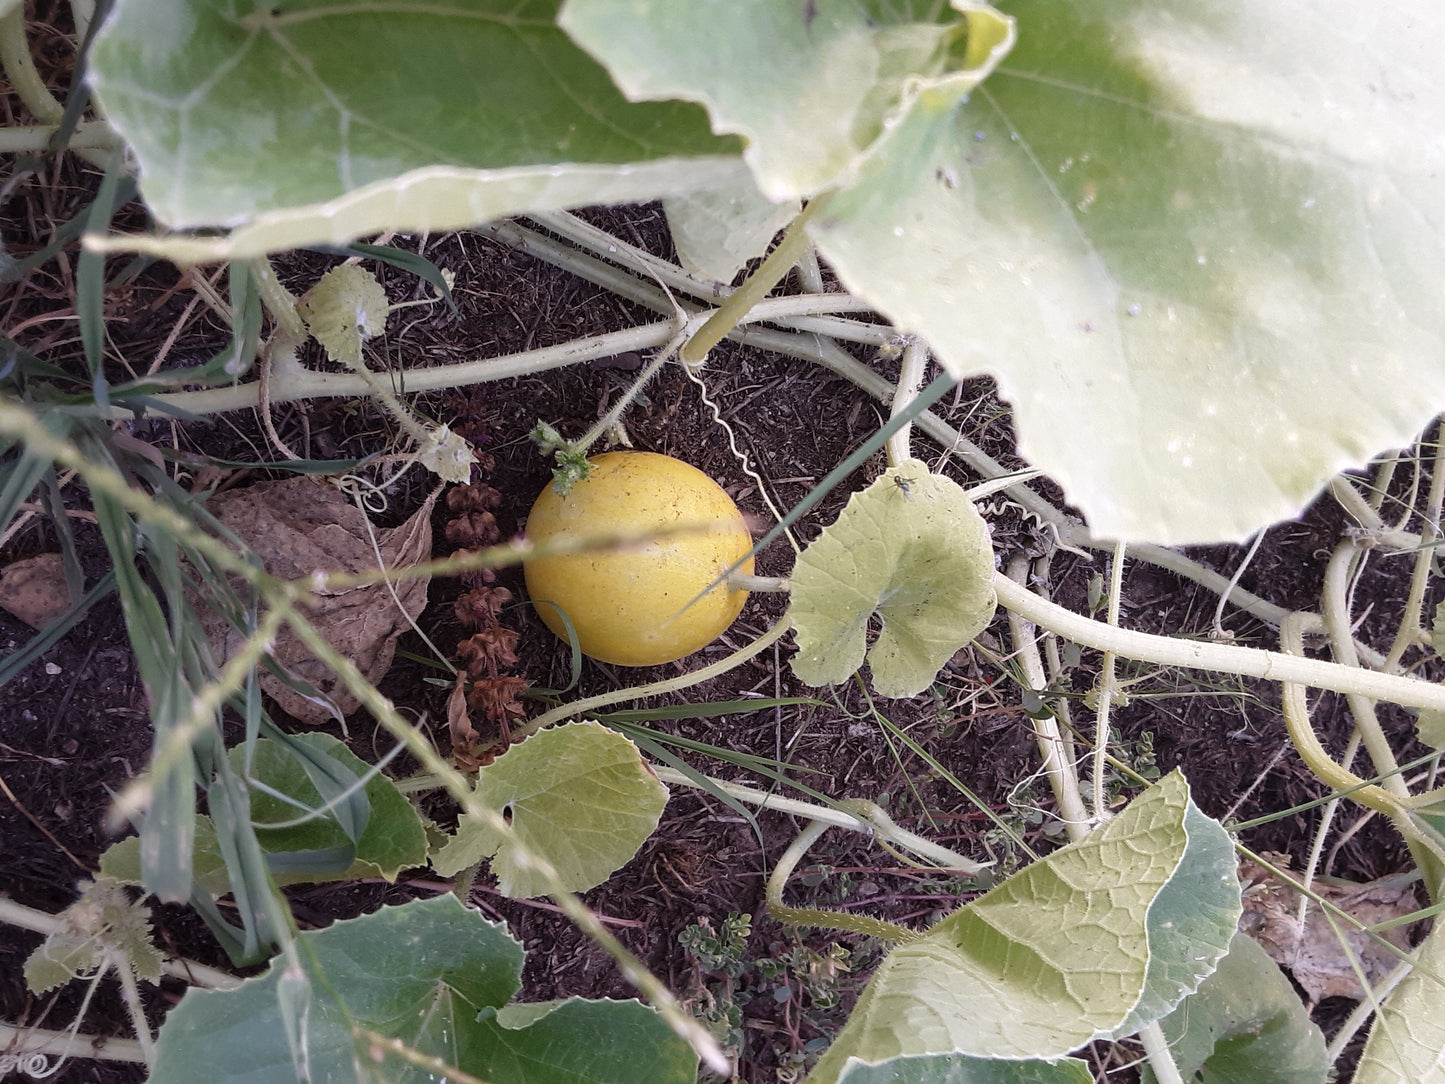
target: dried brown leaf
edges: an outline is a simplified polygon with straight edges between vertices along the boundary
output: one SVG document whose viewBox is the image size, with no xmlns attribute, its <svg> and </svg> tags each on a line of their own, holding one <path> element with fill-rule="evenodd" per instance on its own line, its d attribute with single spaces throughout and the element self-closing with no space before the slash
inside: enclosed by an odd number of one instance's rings
<svg viewBox="0 0 1445 1084">
<path fill-rule="evenodd" d="M 467 700 L 466 677 L 465 673 L 459 673 L 447 704 L 447 716 L 453 754 L 459 757 L 470 752 L 479 740 L 479 735 L 471 723 Z"/>
<path fill-rule="evenodd" d="M 1337 995 L 1358 1000 L 1365 996 L 1351 961 L 1352 955 L 1370 982 L 1375 985 L 1400 962 L 1389 948 L 1338 916 L 1333 927 L 1319 905 L 1311 902 L 1304 924 L 1298 922 L 1299 893 L 1253 862 L 1241 862 L 1240 880 L 1245 886 L 1240 929 L 1252 936 L 1275 962 L 1288 969 L 1313 1002 Z M 1372 925 L 1409 914 L 1419 909 L 1412 885 L 1391 878 L 1366 884 L 1316 879 L 1310 889 L 1363 924 Z M 1395 926 L 1376 935 L 1405 952 L 1410 948 L 1408 928 Z"/>
<path fill-rule="evenodd" d="M 454 611 L 459 623 L 468 628 L 478 628 L 496 624 L 500 610 L 513 599 L 513 593 L 505 587 L 478 587 L 467 592 L 458 598 L 454 606 Z"/>
<path fill-rule="evenodd" d="M 457 645 L 457 655 L 463 662 L 468 673 L 474 677 L 496 677 L 500 671 L 516 666 L 520 662 L 515 650 L 520 633 L 496 625 L 481 630 Z"/>
<path fill-rule="evenodd" d="M 447 523 L 445 529 L 445 538 L 454 547 L 463 548 L 484 547 L 494 545 L 500 541 L 501 535 L 494 516 L 491 512 L 483 510 L 474 510 L 458 516 Z"/>
<path fill-rule="evenodd" d="M 370 529 L 364 514 L 332 484 L 310 476 L 257 484 L 215 496 L 208 505 L 212 513 L 259 556 L 268 574 L 291 580 L 310 578 L 317 571 L 364 573 L 378 568 Z M 385 584 L 328 588 L 315 593 L 306 616 L 334 648 L 350 659 L 373 685 L 390 669 L 398 637 L 425 608 L 429 577 L 393 578 L 400 609 Z M 400 527 L 373 530 L 385 568 L 403 570 L 431 557 L 430 515 L 435 494 Z M 360 704 L 331 671 L 314 659 L 287 629 L 282 631 L 271 656 L 294 676 L 308 682 L 348 715 Z M 260 685 L 285 711 L 304 723 L 316 725 L 332 717 L 326 708 L 263 672 Z M 222 616 L 206 611 L 206 632 L 219 657 L 226 658 L 239 647 L 242 637 Z"/>
<path fill-rule="evenodd" d="M 472 710 L 480 713 L 490 722 L 499 727 L 504 735 L 509 735 L 510 721 L 524 717 L 526 712 L 518 697 L 529 688 L 530 683 L 526 679 L 518 677 L 495 677 L 481 679 L 473 682 L 467 695 L 468 703 Z"/>
</svg>

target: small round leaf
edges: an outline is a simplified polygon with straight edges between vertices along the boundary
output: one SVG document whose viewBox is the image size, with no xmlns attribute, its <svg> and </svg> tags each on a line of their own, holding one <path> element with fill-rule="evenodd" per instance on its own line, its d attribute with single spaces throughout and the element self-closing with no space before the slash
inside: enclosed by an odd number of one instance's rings
<svg viewBox="0 0 1445 1084">
<path fill-rule="evenodd" d="M 811 685 L 840 684 L 858 670 L 867 654 L 875 690 L 885 697 L 912 697 L 927 687 L 949 657 L 986 627 L 997 605 L 992 585 L 994 563 L 987 526 L 956 482 L 932 473 L 919 461 L 909 460 L 881 475 L 869 488 L 852 496 L 841 515 L 800 557 L 792 577 L 792 620 L 799 648 L 792 665 L 796 676 Z M 866 650 L 866 628 L 875 612 L 883 625 L 870 652 Z"/>
</svg>

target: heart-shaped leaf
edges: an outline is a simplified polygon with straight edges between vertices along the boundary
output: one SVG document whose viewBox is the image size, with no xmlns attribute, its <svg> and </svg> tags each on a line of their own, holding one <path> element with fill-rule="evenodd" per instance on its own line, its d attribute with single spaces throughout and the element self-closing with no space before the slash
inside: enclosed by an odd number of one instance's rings
<svg viewBox="0 0 1445 1084">
<path fill-rule="evenodd" d="M 874 688 L 885 697 L 909 697 L 925 689 L 952 655 L 987 626 L 997 605 L 992 586 L 994 566 L 988 528 L 958 484 L 929 472 L 925 464 L 912 459 L 885 472 L 865 490 L 852 496 L 841 515 L 800 556 L 792 575 L 791 616 L 800 648 L 791 665 L 799 678 L 812 685 L 841 684 L 860 668 L 867 652 Z M 883 626 L 871 650 L 866 649 L 867 627 L 876 612 Z"/>
<path fill-rule="evenodd" d="M 1228 834 L 1194 807 L 1182 776 L 1175 771 L 1135 799 L 1121 814 L 1088 837 L 1033 864 L 894 951 L 881 964 L 840 1035 L 809 1077 L 810 1084 L 834 1084 L 854 1058 L 870 1065 L 901 1057 L 960 1055 L 980 1059 L 1058 1059 L 1094 1038 L 1124 1035 L 1171 1009 L 1196 988 L 1227 950 L 1239 915 L 1239 892 Z"/>
<path fill-rule="evenodd" d="M 489 807 L 510 818 L 516 844 L 476 819 L 465 818 L 454 837 L 433 858 L 434 869 L 449 876 L 489 856 L 502 893 L 516 897 L 537 896 L 550 890 L 530 861 L 518 859 L 517 843 L 550 862 L 568 890 L 583 891 L 600 883 L 631 858 L 656 828 L 669 794 L 629 740 L 595 722 L 578 722 L 545 729 L 512 748 L 479 772 L 476 793 Z"/>
</svg>

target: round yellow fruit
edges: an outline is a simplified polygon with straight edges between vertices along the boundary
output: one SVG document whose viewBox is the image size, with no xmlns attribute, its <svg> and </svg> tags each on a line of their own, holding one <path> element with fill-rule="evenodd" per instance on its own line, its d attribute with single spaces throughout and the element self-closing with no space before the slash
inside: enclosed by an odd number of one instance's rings
<svg viewBox="0 0 1445 1084">
<path fill-rule="evenodd" d="M 719 583 L 697 598 L 749 552 L 753 542 L 737 507 L 717 483 L 689 464 L 661 454 L 625 451 L 591 457 L 592 471 L 562 498 L 549 483 L 533 505 L 527 522 L 526 537 L 535 546 L 715 523 L 706 530 L 683 531 L 605 551 L 537 557 L 523 563 L 527 587 L 541 618 L 554 633 L 566 640 L 568 633 L 557 607 L 571 620 L 583 653 L 600 661 L 627 666 L 655 665 L 686 657 L 716 639 L 737 617 L 748 594 Z M 750 575 L 754 564 L 750 557 L 737 570 Z"/>
</svg>

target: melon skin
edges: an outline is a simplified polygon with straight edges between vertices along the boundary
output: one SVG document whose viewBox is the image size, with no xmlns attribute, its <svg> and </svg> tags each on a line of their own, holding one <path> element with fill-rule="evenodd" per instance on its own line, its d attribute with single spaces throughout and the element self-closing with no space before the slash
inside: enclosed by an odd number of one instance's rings
<svg viewBox="0 0 1445 1084">
<path fill-rule="evenodd" d="M 741 561 L 737 571 L 752 574 L 751 537 L 736 505 L 716 482 L 689 463 L 653 452 L 618 451 L 591 457 L 592 472 L 562 498 L 549 483 L 536 500 L 527 520 L 526 536 L 534 546 L 697 525 L 706 529 L 684 531 L 604 551 L 537 557 L 523 563 L 528 592 L 546 626 L 565 641 L 569 632 L 557 608 L 567 612 L 584 655 L 609 664 L 638 667 L 661 664 L 688 656 L 715 640 L 738 617 L 748 594 L 719 583 L 700 598 L 696 597 Z"/>
</svg>

